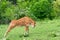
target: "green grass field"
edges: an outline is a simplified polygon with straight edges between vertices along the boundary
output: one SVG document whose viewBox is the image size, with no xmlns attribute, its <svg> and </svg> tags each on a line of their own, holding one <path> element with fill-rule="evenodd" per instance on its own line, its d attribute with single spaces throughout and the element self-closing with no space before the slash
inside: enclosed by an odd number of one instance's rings
<svg viewBox="0 0 60 40">
<path fill-rule="evenodd" d="M 30 28 L 29 32 L 29 36 L 27 37 L 25 37 L 23 36 L 24 32 L 24 27 L 17 27 L 10 31 L 7 37 L 7 40 L 25 40 L 23 39 L 28 40 L 60 40 L 60 19 L 56 19 L 58 20 L 55 19 L 54 20 L 50 21 L 52 20 L 39 21 L 36 22 L 36 27 L 34 28 L 30 27 L 29 30 Z M 5 32 L 8 26 L 9 25 L 0 25 L 0 39 L 2 39 Z"/>
</svg>

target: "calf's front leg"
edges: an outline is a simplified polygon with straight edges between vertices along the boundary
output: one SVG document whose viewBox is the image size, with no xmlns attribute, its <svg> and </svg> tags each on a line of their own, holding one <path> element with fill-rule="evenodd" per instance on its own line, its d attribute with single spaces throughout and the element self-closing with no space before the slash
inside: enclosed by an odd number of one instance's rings
<svg viewBox="0 0 60 40">
<path fill-rule="evenodd" d="M 29 34 L 29 27 L 27 26 L 26 25 L 25 30 L 24 36 L 28 36 Z"/>
</svg>

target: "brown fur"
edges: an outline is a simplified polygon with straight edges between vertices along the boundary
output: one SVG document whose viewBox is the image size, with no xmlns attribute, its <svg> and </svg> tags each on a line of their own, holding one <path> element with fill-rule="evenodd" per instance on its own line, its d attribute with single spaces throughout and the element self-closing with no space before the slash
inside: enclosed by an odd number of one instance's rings
<svg viewBox="0 0 60 40">
<path fill-rule="evenodd" d="M 29 29 L 29 25 L 31 25 L 35 26 L 35 21 L 28 17 L 25 17 L 21 18 L 17 20 L 13 20 L 11 21 L 9 26 L 4 36 L 5 38 L 7 35 L 9 31 L 10 33 L 10 30 L 17 26 L 25 26 L 25 31 L 28 31 Z"/>
</svg>

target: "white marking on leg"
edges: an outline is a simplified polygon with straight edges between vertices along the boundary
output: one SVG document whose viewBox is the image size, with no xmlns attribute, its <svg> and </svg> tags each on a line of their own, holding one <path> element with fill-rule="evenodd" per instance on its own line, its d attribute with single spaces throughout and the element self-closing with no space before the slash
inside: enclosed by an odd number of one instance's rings
<svg viewBox="0 0 60 40">
<path fill-rule="evenodd" d="M 1 39 L 4 40 L 6 40 L 6 38 Z"/>
<path fill-rule="evenodd" d="M 28 35 L 30 33 L 28 31 L 24 33 L 24 35 Z"/>
</svg>

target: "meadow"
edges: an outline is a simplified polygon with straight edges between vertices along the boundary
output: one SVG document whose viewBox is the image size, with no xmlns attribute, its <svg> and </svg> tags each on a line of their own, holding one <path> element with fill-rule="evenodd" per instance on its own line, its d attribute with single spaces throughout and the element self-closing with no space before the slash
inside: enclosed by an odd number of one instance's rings
<svg viewBox="0 0 60 40">
<path fill-rule="evenodd" d="M 48 20 L 40 21 L 36 21 L 36 27 L 35 28 L 29 27 L 29 36 L 28 37 L 24 37 L 24 35 L 23 35 L 25 31 L 24 32 L 24 27 L 16 27 L 10 31 L 8 35 L 7 36 L 7 40 L 25 40 L 23 39 L 28 40 L 60 40 L 60 19 L 55 19 L 53 20 Z M 0 39 L 2 39 L 4 34 L 7 29 L 7 28 L 9 25 L 2 24 L 4 25 L 2 25 L 1 23 L 0 28 Z"/>
</svg>

